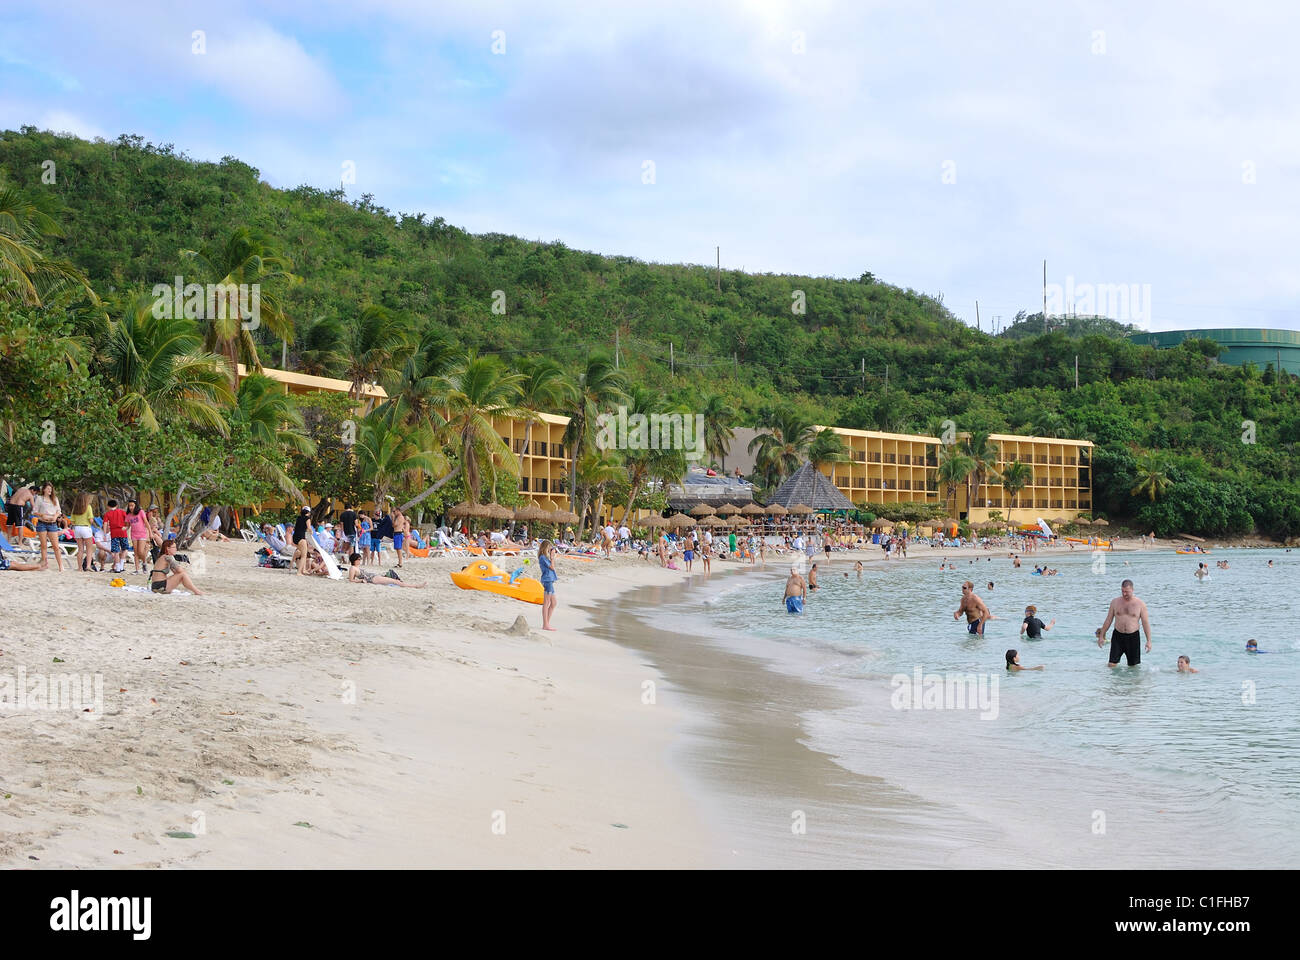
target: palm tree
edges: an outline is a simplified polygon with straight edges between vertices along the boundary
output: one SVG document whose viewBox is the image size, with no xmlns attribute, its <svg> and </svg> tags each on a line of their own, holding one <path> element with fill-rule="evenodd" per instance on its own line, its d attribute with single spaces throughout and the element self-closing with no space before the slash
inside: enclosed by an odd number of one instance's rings
<svg viewBox="0 0 1300 960">
<path fill-rule="evenodd" d="M 389 371 L 383 384 L 388 397 L 379 408 L 387 410 L 397 408 L 399 417 L 409 425 L 424 426 L 434 432 L 442 426 L 444 421 L 437 407 L 436 392 L 439 378 L 453 367 L 454 355 L 450 346 L 438 331 L 428 330 L 417 347 L 406 359 L 399 371 Z"/>
<path fill-rule="evenodd" d="M 1002 486 L 1009 496 L 1010 501 L 1008 505 L 1008 523 L 1011 518 L 1011 512 L 1019 493 L 1033 482 L 1032 468 L 1027 464 L 1017 459 L 1002 469 L 1000 477 Z"/>
<path fill-rule="evenodd" d="M 756 471 L 763 479 L 765 488 L 773 488 L 783 479 L 801 466 L 806 457 L 806 453 L 816 437 L 815 426 L 793 408 L 786 407 L 770 411 L 764 425 L 766 432 L 757 434 L 748 444 L 748 452 L 756 453 L 755 462 Z"/>
<path fill-rule="evenodd" d="M 842 437 L 831 428 L 826 428 L 817 433 L 808 450 L 808 459 L 814 466 L 819 467 L 824 464 L 849 461 L 850 455 Z"/>
<path fill-rule="evenodd" d="M 59 225 L 49 213 L 50 201 L 45 194 L 24 191 L 4 185 L 0 190 L 0 298 L 30 306 L 42 304 L 47 296 L 56 289 L 71 286 L 81 287 L 94 303 L 98 301 L 86 277 L 68 261 L 50 259 L 38 248 L 45 239 L 63 235 Z"/>
<path fill-rule="evenodd" d="M 584 369 L 572 384 L 572 414 L 562 440 L 570 452 L 569 479 L 569 495 L 571 504 L 576 504 L 576 482 L 578 475 L 578 460 L 588 445 L 594 443 L 595 430 L 598 413 L 603 409 L 627 401 L 626 380 L 607 355 L 598 352 L 590 355 Z"/>
<path fill-rule="evenodd" d="M 625 476 L 625 469 L 620 451 L 611 450 L 592 450 L 585 454 L 579 465 L 579 481 L 584 489 L 582 510 L 578 513 L 580 517 L 578 535 L 580 540 L 585 526 L 586 510 L 588 499 L 593 491 L 598 495 L 592 517 L 593 524 L 598 524 L 603 508 L 606 490 L 609 484 Z"/>
<path fill-rule="evenodd" d="M 253 374 L 244 379 L 239 386 L 231 416 L 232 421 L 246 423 L 258 452 L 252 465 L 252 473 L 259 478 L 274 483 L 290 500 L 299 501 L 303 496 L 302 492 L 285 471 L 283 466 L 291 452 L 310 456 L 315 453 L 316 443 L 304 433 L 305 423 L 293 397 L 283 392 L 281 385 L 260 374 Z"/>
<path fill-rule="evenodd" d="M 427 474 L 445 471 L 446 461 L 440 450 L 436 448 L 427 432 L 419 428 L 411 428 L 376 410 L 363 418 L 358 425 L 355 449 L 357 464 L 362 476 L 374 486 L 374 502 L 377 507 L 383 507 L 388 491 L 404 479 L 410 480 Z"/>
<path fill-rule="evenodd" d="M 344 327 L 343 348 L 345 354 L 344 375 L 351 383 L 349 393 L 355 400 L 362 401 L 366 384 L 383 382 L 400 376 L 402 363 L 411 347 L 408 331 L 405 323 L 382 306 L 367 303 Z M 371 400 L 365 399 L 363 410 L 369 411 Z"/>
<path fill-rule="evenodd" d="M 704 449 L 710 459 L 719 463 L 725 472 L 725 457 L 731 441 L 734 437 L 734 430 L 730 425 L 737 420 L 738 414 L 723 396 L 716 394 L 707 394 L 701 401 L 704 430 Z"/>
<path fill-rule="evenodd" d="M 298 371 L 308 375 L 326 377 L 335 375 L 347 363 L 343 347 L 344 326 L 337 317 L 318 316 L 307 325 L 298 329 L 295 334 Z"/>
<path fill-rule="evenodd" d="M 1134 496 L 1146 494 L 1151 502 L 1163 495 L 1172 483 L 1167 473 L 1167 461 L 1159 455 L 1148 452 L 1141 455 L 1138 459 L 1136 467 L 1137 473 L 1137 481 L 1129 493 Z"/>
<path fill-rule="evenodd" d="M 120 321 L 110 322 L 104 347 L 106 377 L 118 394 L 117 411 L 124 422 L 137 422 L 150 431 L 157 431 L 162 421 L 178 419 L 228 435 L 228 427 L 220 406 L 234 400 L 229 369 L 223 357 L 201 350 L 201 336 L 195 323 L 185 318 L 155 318 L 149 300 L 142 298 Z"/>
<path fill-rule="evenodd" d="M 956 493 L 959 486 L 966 483 L 975 469 L 975 461 L 971 457 L 959 452 L 955 446 L 943 445 L 939 449 L 939 463 L 937 473 L 937 479 L 947 490 L 954 512 L 957 510 Z"/>
<path fill-rule="evenodd" d="M 626 523 L 636 500 L 645 483 L 661 474 L 665 467 L 664 461 L 672 451 L 647 447 L 631 448 L 624 451 L 624 465 L 627 472 L 629 484 L 629 495 L 622 522 Z M 629 389 L 627 400 L 627 413 L 629 418 L 640 415 L 649 418 L 652 414 L 662 412 L 663 397 L 649 388 L 637 385 Z"/>
<path fill-rule="evenodd" d="M 444 425 L 441 432 L 458 458 L 469 501 L 479 502 L 484 468 L 494 473 L 497 465 L 501 465 L 517 476 L 520 469 L 518 460 L 493 426 L 493 417 L 521 417 L 526 414 L 519 406 L 521 375 L 509 371 L 501 360 L 494 356 L 480 356 L 472 352 L 446 375 L 436 379 L 434 387 L 435 404 L 443 411 Z"/>
<path fill-rule="evenodd" d="M 575 387 L 565 376 L 562 368 L 548 356 L 522 359 L 519 366 L 522 377 L 518 405 L 527 415 L 522 455 L 528 455 L 531 444 L 532 425 L 539 420 L 538 414 L 547 410 L 559 409 L 576 402 Z"/>
<path fill-rule="evenodd" d="M 968 502 L 971 507 L 977 506 L 978 491 L 996 472 L 996 467 L 1000 452 L 999 446 L 990 440 L 988 432 L 974 432 L 964 439 L 961 451 L 973 461 L 974 467 L 971 477 L 971 487 L 968 492 Z"/>
<path fill-rule="evenodd" d="M 199 251 L 182 249 L 180 256 L 191 268 L 191 281 L 207 285 L 214 294 L 204 301 L 204 349 L 219 353 L 229 361 L 232 378 L 240 361 L 259 371 L 262 365 L 251 333 L 252 329 L 263 329 L 270 335 L 289 343 L 293 342 L 293 324 L 285 312 L 279 298 L 279 288 L 297 282 L 289 261 L 245 227 L 235 229 L 223 243 L 209 244 Z M 256 312 L 251 321 L 240 314 L 240 285 L 257 288 Z"/>
</svg>

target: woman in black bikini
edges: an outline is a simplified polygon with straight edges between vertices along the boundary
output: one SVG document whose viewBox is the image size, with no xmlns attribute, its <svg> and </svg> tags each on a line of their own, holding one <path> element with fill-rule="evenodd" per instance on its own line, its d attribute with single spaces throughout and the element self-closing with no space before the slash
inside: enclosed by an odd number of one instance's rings
<svg viewBox="0 0 1300 960">
<path fill-rule="evenodd" d="M 153 592 L 169 594 L 179 586 L 196 595 L 203 595 L 202 591 L 195 586 L 184 566 L 175 559 L 176 541 L 166 541 L 150 573 L 151 582 L 150 587 Z"/>
</svg>

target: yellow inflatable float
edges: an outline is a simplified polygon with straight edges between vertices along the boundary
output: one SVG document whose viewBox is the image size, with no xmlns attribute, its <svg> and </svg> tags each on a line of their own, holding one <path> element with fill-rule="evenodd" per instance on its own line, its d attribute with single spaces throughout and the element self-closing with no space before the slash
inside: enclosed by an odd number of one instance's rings
<svg viewBox="0 0 1300 960">
<path fill-rule="evenodd" d="M 541 582 L 534 578 L 520 576 L 511 583 L 511 574 L 488 561 L 477 561 L 465 567 L 460 571 L 449 573 L 454 584 L 463 589 L 484 590 L 534 604 L 542 604 L 544 591 Z"/>
</svg>

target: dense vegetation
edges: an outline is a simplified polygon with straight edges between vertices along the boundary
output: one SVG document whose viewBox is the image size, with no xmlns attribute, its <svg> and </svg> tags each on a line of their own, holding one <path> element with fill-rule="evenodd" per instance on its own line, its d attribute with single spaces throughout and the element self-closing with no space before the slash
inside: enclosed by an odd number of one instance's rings
<svg viewBox="0 0 1300 960">
<path fill-rule="evenodd" d="M 0 239 L 24 223 L 23 249 L 44 259 L 19 264 L 16 244 L 0 245 L 5 307 L 0 312 L 5 417 L 11 431 L 0 467 L 26 477 L 46 469 L 19 438 L 90 389 L 122 438 L 141 430 L 141 462 L 167 448 L 154 429 L 188 431 L 206 442 L 251 431 L 300 454 L 283 477 L 267 462 L 222 492 L 224 501 L 252 501 L 255 484 L 289 493 L 315 490 L 304 453 L 315 441 L 297 410 L 244 413 L 221 371 L 237 360 L 342 377 L 356 384 L 379 382 L 401 399 L 373 412 L 358 441 L 353 491 L 414 497 L 442 480 L 431 507 L 453 492 L 472 497 L 507 489 L 512 457 L 482 431 L 485 404 L 580 415 L 570 445 L 582 502 L 624 501 L 682 465 L 597 456 L 589 434 L 597 411 L 634 398 L 644 410 L 711 410 L 711 430 L 751 423 L 771 428 L 757 480 L 770 485 L 817 440 L 812 423 L 937 434 L 946 418 L 965 431 L 1071 436 L 1095 440 L 1095 511 L 1162 532 L 1300 534 L 1300 390 L 1288 374 L 1219 365 L 1216 345 L 1193 341 L 1165 351 L 1133 345 L 1111 320 L 1024 317 L 997 338 L 966 328 L 935 298 L 890 286 L 867 273 L 854 280 L 746 274 L 692 266 L 649 264 L 496 234 L 474 236 L 423 212 L 392 214 L 366 196 L 350 204 L 339 191 L 273 189 L 239 159 L 203 164 L 134 137 L 92 143 L 26 128 L 0 134 L 0 190 L 21 216 L 0 220 Z M 235 278 L 264 284 L 264 323 L 251 332 L 202 321 L 148 322 L 141 310 L 153 287 L 179 276 L 201 282 Z M 156 343 L 171 382 L 160 388 L 159 369 L 141 371 L 141 343 Z M 96 490 L 110 483 L 108 464 L 65 470 Z M 132 474 L 115 481 L 150 489 L 176 480 Z M 151 422 L 151 396 L 165 413 Z M 265 417 L 287 415 L 285 431 Z"/>
</svg>

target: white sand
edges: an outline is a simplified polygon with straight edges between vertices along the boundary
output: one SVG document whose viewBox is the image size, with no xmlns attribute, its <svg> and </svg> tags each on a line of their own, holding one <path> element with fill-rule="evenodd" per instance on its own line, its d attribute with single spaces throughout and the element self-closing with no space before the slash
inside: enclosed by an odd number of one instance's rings
<svg viewBox="0 0 1300 960">
<path fill-rule="evenodd" d="M 246 543 L 209 545 L 199 587 L 211 595 L 164 597 L 109 588 L 110 574 L 1 573 L 7 600 L 0 630 L 0 675 L 47 673 L 103 674 L 103 714 L 66 710 L 0 710 L 0 865 L 15 867 L 709 866 L 723 859 L 666 755 L 681 718 L 661 703 L 642 703 L 643 683 L 659 677 L 625 649 L 578 633 L 583 616 L 572 607 L 642 584 L 676 582 L 683 576 L 632 558 L 586 563 L 560 560 L 558 632 L 540 631 L 540 607 L 452 585 L 447 574 L 466 560 L 414 560 L 403 579 L 431 581 L 425 591 L 354 585 L 257 568 Z M 533 629 L 523 637 L 504 632 L 521 613 Z M 195 838 L 169 838 L 168 831 L 191 831 Z"/>
</svg>

